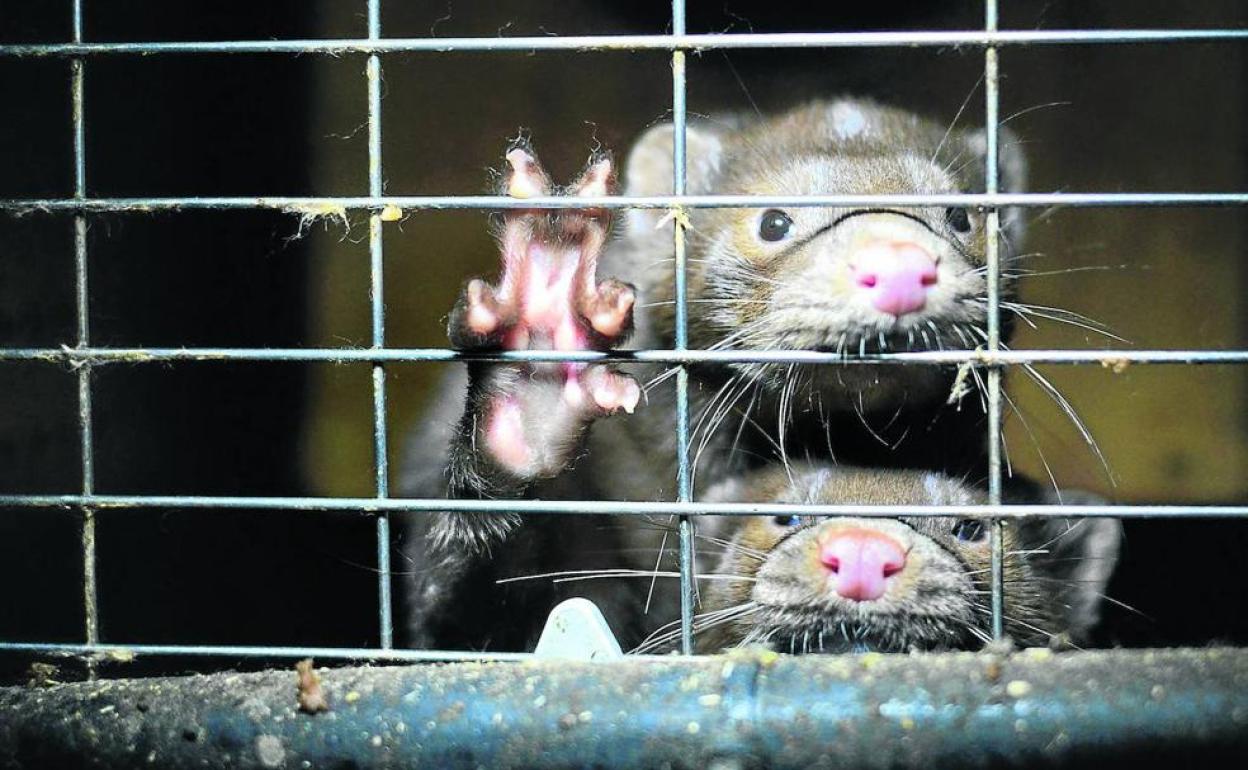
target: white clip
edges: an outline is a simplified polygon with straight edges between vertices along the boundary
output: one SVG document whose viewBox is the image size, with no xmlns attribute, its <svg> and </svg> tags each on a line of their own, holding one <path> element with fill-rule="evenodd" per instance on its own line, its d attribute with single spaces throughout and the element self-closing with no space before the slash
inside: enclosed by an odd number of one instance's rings
<svg viewBox="0 0 1248 770">
<path fill-rule="evenodd" d="M 623 652 L 601 611 L 593 602 L 585 598 L 577 597 L 563 601 L 551 611 L 534 652 L 537 658 L 585 661 L 597 661 L 623 659 Z"/>
</svg>

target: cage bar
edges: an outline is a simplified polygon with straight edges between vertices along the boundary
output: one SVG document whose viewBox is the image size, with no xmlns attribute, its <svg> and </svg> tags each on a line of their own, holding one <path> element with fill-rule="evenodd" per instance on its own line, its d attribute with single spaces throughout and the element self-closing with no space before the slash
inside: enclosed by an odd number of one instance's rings
<svg viewBox="0 0 1248 770">
<path fill-rule="evenodd" d="M 79 508 L 82 517 L 80 542 L 83 579 L 84 638 L 88 647 L 99 644 L 99 621 L 96 552 L 96 510 L 88 504 Z M 94 455 L 92 387 L 92 360 L 81 360 L 77 366 L 81 489 L 83 497 L 89 499 L 94 493 Z M 87 219 L 85 211 L 78 211 L 74 217 L 74 231 L 77 349 L 90 347 L 89 287 L 88 264 Z M 86 200 L 85 120 L 84 109 L 84 61 L 75 57 L 71 62 L 71 119 L 73 140 L 74 200 Z M 72 0 L 72 33 L 74 42 L 80 44 L 83 40 L 83 0 Z M 94 667 L 88 665 L 88 676 L 95 677 Z"/>
<path fill-rule="evenodd" d="M 0 57 L 85 57 L 115 55 L 197 54 L 322 54 L 326 55 L 412 53 L 568 51 L 689 51 L 751 49 L 930 47 L 966 47 L 1052 45 L 1146 44 L 1233 42 L 1248 39 L 1248 29 L 1220 29 L 986 30 L 958 31 L 897 31 L 639 35 L 539 36 L 480 38 L 430 38 L 182 41 L 91 43 L 20 44 L 0 45 Z"/>
<path fill-rule="evenodd" d="M 687 119 L 686 104 L 687 88 L 685 52 L 673 49 L 671 61 L 673 88 L 673 192 L 678 201 L 686 192 L 686 139 Z M 694 558 L 693 553 L 694 523 L 683 512 L 678 519 L 681 625 L 681 651 L 687 655 L 693 652 L 693 624 L 696 587 L 693 577 Z M 678 500 L 684 504 L 693 501 L 689 460 L 688 370 L 686 364 L 678 364 L 676 379 L 676 422 L 677 486 Z M 678 205 L 671 210 L 674 228 L 674 268 L 675 350 L 684 351 L 687 347 L 687 303 L 685 231 L 682 210 Z M 686 28 L 685 0 L 672 0 L 672 35 L 683 35 Z"/>
<path fill-rule="evenodd" d="M 1248 505 L 1151 505 L 983 504 L 948 506 L 922 506 L 859 504 L 716 503 L 667 501 L 564 500 L 523 499 L 502 501 L 487 499 L 424 498 L 326 497 L 162 495 L 0 495 L 0 506 L 28 508 L 69 508 L 86 506 L 119 510 L 161 508 L 212 509 L 251 509 L 273 511 L 327 511 L 356 513 L 445 511 L 480 513 L 507 511 L 525 514 L 599 514 L 624 516 L 741 515 L 785 515 L 895 517 L 961 517 L 970 516 L 1011 518 L 1044 517 L 1176 518 L 1248 518 Z"/>
<path fill-rule="evenodd" d="M 349 648 L 278 645 L 243 645 L 149 644 L 105 643 L 91 645 L 70 643 L 0 642 L 0 652 L 33 654 L 55 659 L 80 659 L 97 666 L 102 663 L 121 664 L 141 658 L 208 658 L 250 660 L 264 659 L 277 661 L 310 658 L 321 660 L 419 663 L 476 661 L 507 662 L 533 659 L 532 653 L 481 651 L 433 650 L 353 647 Z M 643 658 L 647 656 L 629 656 Z"/>
<path fill-rule="evenodd" d="M 974 365 L 987 367 L 1028 364 L 1095 365 L 1115 369 L 1138 364 L 1161 365 L 1224 365 L 1248 363 L 1248 350 L 1129 350 L 1107 349 L 1071 350 L 1021 349 L 989 351 L 957 349 L 890 353 L 846 354 L 809 350 L 668 350 L 660 349 L 593 351 L 519 350 L 510 351 L 468 352 L 445 348 L 0 348 L 0 361 L 33 361 L 77 366 L 81 363 L 141 365 L 155 363 L 241 361 L 251 362 L 402 363 L 473 361 L 510 362 L 623 362 L 682 364 L 717 362 L 844 365 Z"/>
<path fill-rule="evenodd" d="M 378 56 L 374 53 L 368 57 L 366 68 L 368 103 L 368 164 L 369 196 L 382 197 L 384 184 L 382 160 L 381 113 L 382 66 Z M 380 211 L 373 211 L 369 218 L 370 300 L 373 350 L 385 349 L 385 338 L 383 220 Z M 393 647 L 393 632 L 390 516 L 388 512 L 380 512 L 376 520 L 376 555 L 378 574 L 379 631 L 381 648 Z M 386 378 L 384 362 L 375 360 L 372 367 L 374 451 L 375 459 L 375 492 L 378 499 L 389 497 Z M 380 0 L 368 0 L 368 34 L 370 40 L 380 40 Z"/>
<path fill-rule="evenodd" d="M 399 662 L 413 663 L 478 661 L 507 662 L 531 659 L 531 653 L 377 648 L 346 648 L 282 646 L 178 645 L 115 644 L 15 643 L 0 642 L 0 652 L 36 654 L 56 658 L 75 658 L 84 660 L 94 667 L 107 662 L 120 663 L 129 662 L 139 658 L 197 657 L 201 658 L 293 660 L 308 658 L 345 661 Z"/>
<path fill-rule="evenodd" d="M 998 193 L 999 90 L 999 63 L 997 48 L 989 45 L 984 52 L 985 120 L 986 151 L 985 156 L 985 193 L 992 194 Z M 987 350 L 991 354 L 1000 351 L 1001 274 L 1000 265 L 1000 209 L 992 206 L 986 213 Z M 1002 370 L 994 365 L 987 370 L 988 503 L 998 506 L 1002 500 Z M 990 526 L 991 563 L 990 567 L 991 621 L 993 639 L 1004 638 L 1004 555 L 1003 522 L 998 518 L 992 520 Z M 995 31 L 998 25 L 998 6 L 996 0 L 984 0 L 985 31 Z"/>
<path fill-rule="evenodd" d="M 1084 207 L 1215 207 L 1248 205 L 1248 192 L 1175 193 L 1171 192 L 1117 193 L 1089 192 L 1081 193 L 999 193 L 994 195 L 970 193 L 932 194 L 724 195 L 570 197 L 536 197 L 519 200 L 505 196 L 477 195 L 374 196 L 295 196 L 91 198 L 81 200 L 70 198 L 0 199 L 0 211 L 12 215 L 51 214 L 60 212 L 139 213 L 146 214 L 184 210 L 279 210 L 298 216 L 323 212 L 328 208 L 349 210 L 422 209 L 508 210 L 513 209 L 669 209 L 678 208 L 858 207 L 943 208 L 948 206 L 1042 208 L 1057 206 Z"/>
</svg>

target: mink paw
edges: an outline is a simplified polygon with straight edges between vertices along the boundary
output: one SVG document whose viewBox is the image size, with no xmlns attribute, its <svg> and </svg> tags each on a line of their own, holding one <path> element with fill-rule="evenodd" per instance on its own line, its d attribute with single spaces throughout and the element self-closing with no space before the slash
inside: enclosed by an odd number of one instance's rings
<svg viewBox="0 0 1248 770">
<path fill-rule="evenodd" d="M 613 279 L 596 281 L 596 266 L 610 226 L 610 213 L 601 209 L 546 210 L 520 209 L 506 212 L 501 237 L 503 268 L 499 281 L 494 286 L 476 278 L 468 283 L 451 316 L 448 331 L 452 344 L 464 349 L 552 349 L 561 350 L 608 349 L 622 342 L 631 330 L 635 292 L 631 286 Z M 516 147 L 507 153 L 508 170 L 504 177 L 504 189 L 515 198 L 552 195 L 551 182 L 533 154 L 526 148 Z M 610 193 L 615 183 L 611 158 L 601 155 L 591 160 L 578 182 L 560 193 L 571 196 L 603 196 Z"/>
<path fill-rule="evenodd" d="M 467 284 L 449 319 L 448 334 L 455 347 L 471 350 L 608 350 L 622 343 L 631 331 L 636 294 L 633 287 L 614 279 L 597 280 L 596 267 L 610 227 L 610 213 L 605 209 L 507 210 L 501 232 L 502 274 L 494 285 L 477 278 Z M 598 417 L 622 411 L 632 413 L 640 398 L 640 389 L 634 379 L 604 364 L 567 363 L 483 364 L 475 373 L 472 431 L 477 452 L 484 449 L 495 464 L 520 480 L 552 476 L 563 470 L 587 425 Z M 610 194 L 615 183 L 612 162 L 608 156 L 593 157 L 577 183 L 554 193 L 549 177 L 529 148 L 516 145 L 507 154 L 503 190 L 518 199 L 555 194 L 598 197 Z"/>
</svg>

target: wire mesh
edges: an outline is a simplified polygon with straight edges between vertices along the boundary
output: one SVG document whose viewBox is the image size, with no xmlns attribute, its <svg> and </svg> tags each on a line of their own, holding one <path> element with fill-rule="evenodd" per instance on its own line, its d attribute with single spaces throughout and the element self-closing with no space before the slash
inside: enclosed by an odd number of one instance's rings
<svg viewBox="0 0 1248 770">
<path fill-rule="evenodd" d="M 74 223 L 76 342 L 60 348 L 0 348 L 0 361 L 40 361 L 72 367 L 78 380 L 78 422 L 81 450 L 81 493 L 76 495 L 0 495 L 0 507 L 71 508 L 80 511 L 84 624 L 82 644 L 0 642 L 0 651 L 82 654 L 95 659 L 117 654 L 401 660 L 512 660 L 521 654 L 393 649 L 390 513 L 410 511 L 494 512 L 503 508 L 526 514 L 668 515 L 678 517 L 681 590 L 681 649 L 692 654 L 694 516 L 703 515 L 787 515 L 794 505 L 696 503 L 690 483 L 688 365 L 705 362 L 753 362 L 856 365 L 972 365 L 986 370 L 989 437 L 988 505 L 934 506 L 918 511 L 908 507 L 873 505 L 802 505 L 805 515 L 906 516 L 982 515 L 992 518 L 992 632 L 1003 635 L 1002 521 L 1032 515 L 1134 518 L 1238 518 L 1248 516 L 1248 506 L 1100 505 L 1002 505 L 1002 370 L 1020 364 L 1248 364 L 1248 350 L 1003 350 L 1000 337 L 1000 208 L 1066 207 L 1248 206 L 1248 192 L 1074 193 L 1001 193 L 998 182 L 999 48 L 1042 45 L 1230 43 L 1248 41 L 1248 30 L 998 30 L 998 0 L 984 0 L 984 30 L 751 34 L 687 34 L 685 0 L 671 0 L 671 34 L 509 38 L 385 39 L 381 33 L 381 0 L 367 0 L 367 39 L 91 43 L 84 39 L 82 0 L 72 0 L 72 42 L 55 44 L 0 45 L 0 58 L 63 58 L 69 61 L 73 150 L 73 194 L 65 198 L 0 199 L 0 210 L 10 215 L 70 214 Z M 673 349 L 605 352 L 528 351 L 470 354 L 442 348 L 391 348 L 386 346 L 382 230 L 384 209 L 635 208 L 666 209 L 770 206 L 921 207 L 978 206 L 987 211 L 988 335 L 986 349 L 867 354 L 761 350 L 688 350 L 685 229 L 675 216 L 675 337 Z M 987 151 L 985 192 L 947 195 L 687 195 L 685 174 L 686 54 L 705 50 L 864 47 L 959 46 L 983 48 Z M 397 53 L 655 50 L 672 53 L 673 194 L 668 196 L 589 198 L 537 197 L 519 201 L 503 196 L 386 196 L 382 158 L 382 56 Z M 386 364 L 470 360 L 503 361 L 631 361 L 677 365 L 677 501 L 671 502 L 395 499 L 388 490 Z M 86 61 L 95 57 L 239 53 L 364 55 L 367 89 L 368 195 L 331 197 L 88 197 L 86 182 L 84 91 Z M 369 213 L 371 344 L 369 348 L 260 349 L 256 348 L 102 348 L 90 344 L 87 226 L 90 214 L 209 210 L 276 210 L 298 214 L 326 207 Z M 106 644 L 100 641 L 96 591 L 95 526 L 99 513 L 159 507 L 211 510 L 242 508 L 261 510 L 367 512 L 376 516 L 379 648 Z M 371 365 L 375 496 L 366 498 L 116 495 L 95 494 L 92 377 L 95 366 L 172 361 L 282 361 L 358 363 Z"/>
</svg>

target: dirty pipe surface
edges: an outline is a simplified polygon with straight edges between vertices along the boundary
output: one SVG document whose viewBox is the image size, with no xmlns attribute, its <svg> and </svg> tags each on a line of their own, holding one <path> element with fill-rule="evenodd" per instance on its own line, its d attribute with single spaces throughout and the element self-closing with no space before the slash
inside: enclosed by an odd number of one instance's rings
<svg viewBox="0 0 1248 770">
<path fill-rule="evenodd" d="M 857 767 L 1107 766 L 1248 756 L 1248 651 L 1234 649 L 1151 651 L 965 653 L 791 657 L 756 651 L 723 656 L 585 664 L 555 661 L 318 669 L 318 696 L 328 710 L 300 711 L 299 683 L 309 679 L 290 670 L 74 683 L 48 687 L 0 688 L 0 767 L 439 767 L 768 768 Z"/>
</svg>

